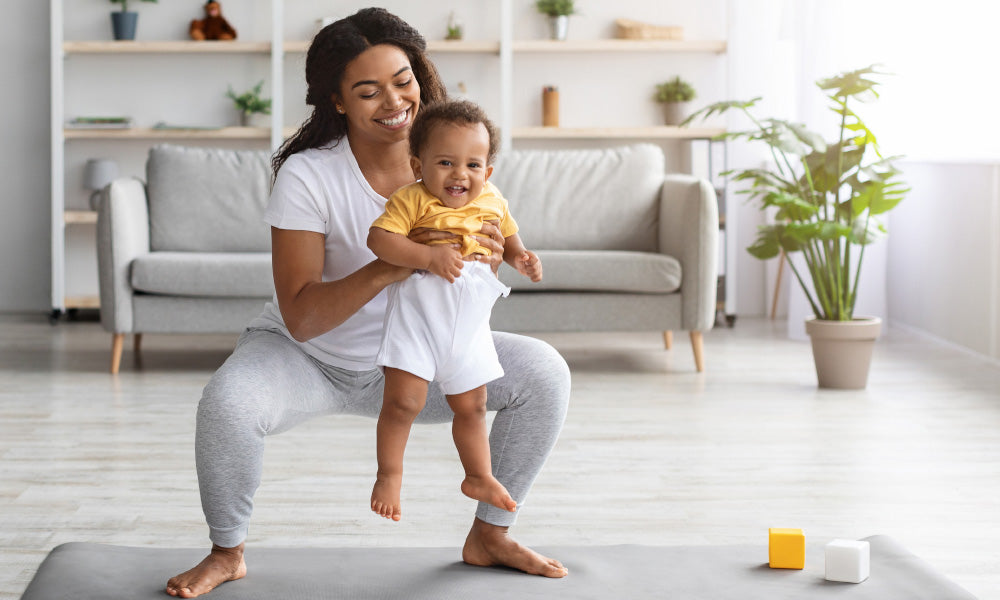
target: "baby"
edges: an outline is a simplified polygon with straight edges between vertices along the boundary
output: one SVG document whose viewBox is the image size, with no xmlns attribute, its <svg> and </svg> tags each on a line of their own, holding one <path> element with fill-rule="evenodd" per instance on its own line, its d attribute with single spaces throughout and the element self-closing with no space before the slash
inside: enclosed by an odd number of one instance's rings
<svg viewBox="0 0 1000 600">
<path fill-rule="evenodd" d="M 418 270 L 407 279 L 390 286 L 382 343 L 375 363 L 383 368 L 385 377 L 383 404 L 377 424 L 377 476 L 371 498 L 371 509 L 385 518 L 401 519 L 400 496 L 404 450 L 413 421 L 425 405 L 429 381 L 438 381 L 454 414 L 453 436 L 466 476 L 460 487 L 465 496 L 514 512 L 518 503 L 492 474 L 486 418 L 486 383 L 503 376 L 489 328 L 490 314 L 496 299 L 509 293 L 486 262 L 477 259 L 492 253 L 477 240 L 486 221 L 497 223 L 504 240 L 504 261 L 535 282 L 542 280 L 542 264 L 536 254 L 525 249 L 504 198 L 489 180 L 499 143 L 497 130 L 479 106 L 467 101 L 442 101 L 419 110 L 410 131 L 411 166 L 418 181 L 395 191 L 386 204 L 384 213 L 373 223 L 368 240 L 369 247 L 382 261 Z M 418 243 L 407 237 L 412 230 L 420 228 L 451 232 L 455 238 Z"/>
</svg>

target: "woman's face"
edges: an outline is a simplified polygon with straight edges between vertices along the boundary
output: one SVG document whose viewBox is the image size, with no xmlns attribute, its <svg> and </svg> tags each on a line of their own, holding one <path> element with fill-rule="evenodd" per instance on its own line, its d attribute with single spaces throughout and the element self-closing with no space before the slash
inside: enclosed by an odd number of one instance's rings
<svg viewBox="0 0 1000 600">
<path fill-rule="evenodd" d="M 346 66 L 339 94 L 335 94 L 332 99 L 338 112 L 347 116 L 348 130 L 353 140 L 366 140 L 370 142 L 383 144 L 405 141 L 420 103 L 420 89 L 407 56 L 403 51 L 393 45 L 381 44 L 367 49 Z"/>
</svg>

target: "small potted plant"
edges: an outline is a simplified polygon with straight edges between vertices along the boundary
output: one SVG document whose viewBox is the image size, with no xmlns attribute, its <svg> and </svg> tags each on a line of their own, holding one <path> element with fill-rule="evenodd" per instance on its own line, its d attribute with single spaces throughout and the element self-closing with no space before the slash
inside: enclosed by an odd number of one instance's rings
<svg viewBox="0 0 1000 600">
<path fill-rule="evenodd" d="M 895 207 L 909 190 L 899 179 L 894 157 L 882 156 L 874 134 L 848 103 L 869 101 L 878 97 L 874 76 L 882 75 L 874 65 L 816 82 L 824 92 L 839 125 L 837 138 L 829 142 L 802 124 L 774 118 L 758 118 L 752 110 L 759 100 L 718 102 L 697 111 L 683 123 L 732 110 L 741 111 L 754 124 L 748 131 L 728 132 L 721 137 L 766 144 L 774 161 L 770 168 L 751 168 L 726 172 L 733 180 L 750 184 L 744 192 L 763 210 L 776 209 L 775 224 L 760 226 L 756 241 L 747 250 L 761 260 L 783 255 L 807 298 L 815 316 L 806 320 L 806 330 L 811 339 L 817 378 L 821 388 L 860 389 L 866 387 L 873 345 L 882 323 L 878 317 L 861 317 L 854 314 L 865 248 L 886 232 L 878 217 Z M 802 274 L 788 255 L 801 251 L 807 271 Z"/>
<path fill-rule="evenodd" d="M 463 39 L 463 25 L 461 21 L 457 19 L 457 18 L 453 10 L 449 16 L 447 27 L 447 34 L 445 39 L 451 41 L 459 41 Z"/>
<path fill-rule="evenodd" d="M 111 16 L 113 36 L 115 40 L 134 40 L 136 31 L 138 13 L 128 11 L 128 0 L 111 0 L 112 3 L 121 4 L 121 10 L 112 12 Z M 157 2 L 157 0 L 140 0 L 146 2 Z"/>
<path fill-rule="evenodd" d="M 250 126 L 250 122 L 252 114 L 262 114 L 267 115 L 271 114 L 272 99 L 261 97 L 263 83 L 263 79 L 250 90 L 238 95 L 235 92 L 230 85 L 226 96 L 233 101 L 235 106 L 239 111 L 240 118 L 239 122 L 241 126 L 245 127 Z"/>
<path fill-rule="evenodd" d="M 664 83 L 657 84 L 654 99 L 658 102 L 664 104 L 664 114 L 666 126 L 677 126 L 684 120 L 688 102 L 695 98 L 696 94 L 691 84 L 677 76 Z"/>
<path fill-rule="evenodd" d="M 569 16 L 577 13 L 575 6 L 575 0 L 536 0 L 536 7 L 539 13 L 543 14 L 548 16 L 550 31 L 550 37 L 554 40 L 563 41 L 567 38 Z"/>
</svg>

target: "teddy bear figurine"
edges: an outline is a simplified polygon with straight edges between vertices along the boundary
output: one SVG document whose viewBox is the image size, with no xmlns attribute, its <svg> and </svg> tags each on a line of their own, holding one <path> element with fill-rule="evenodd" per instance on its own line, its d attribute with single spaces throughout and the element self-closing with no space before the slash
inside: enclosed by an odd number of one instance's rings
<svg viewBox="0 0 1000 600">
<path fill-rule="evenodd" d="M 214 0 L 208 0 L 204 6 L 205 19 L 192 19 L 189 30 L 189 35 L 194 40 L 234 40 L 237 36 L 237 32 L 222 15 L 220 3 Z"/>
</svg>

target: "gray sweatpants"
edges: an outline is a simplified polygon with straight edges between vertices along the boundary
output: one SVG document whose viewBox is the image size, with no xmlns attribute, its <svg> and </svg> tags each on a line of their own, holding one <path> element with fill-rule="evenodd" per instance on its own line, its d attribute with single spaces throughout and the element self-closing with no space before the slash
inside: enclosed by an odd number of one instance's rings
<svg viewBox="0 0 1000 600">
<path fill-rule="evenodd" d="M 383 376 L 379 369 L 357 372 L 326 365 L 309 356 L 278 330 L 250 328 L 240 338 L 234 351 L 206 385 L 197 413 L 196 458 L 201 500 L 213 543 L 223 547 L 235 547 L 246 539 L 253 506 L 253 496 L 261 480 L 265 436 L 283 432 L 315 416 L 344 413 L 377 418 L 382 404 Z M 497 411 L 490 434 L 492 471 L 520 506 L 553 447 L 565 419 L 570 389 L 570 375 L 565 361 L 550 345 L 532 338 L 496 332 L 494 342 L 505 376 L 488 384 L 487 410 Z M 453 415 L 438 385 L 431 383 L 425 408 L 416 419 L 417 424 L 449 422 Z M 499 526 L 512 525 L 517 515 L 481 502 L 475 514 L 484 521 Z"/>
</svg>

